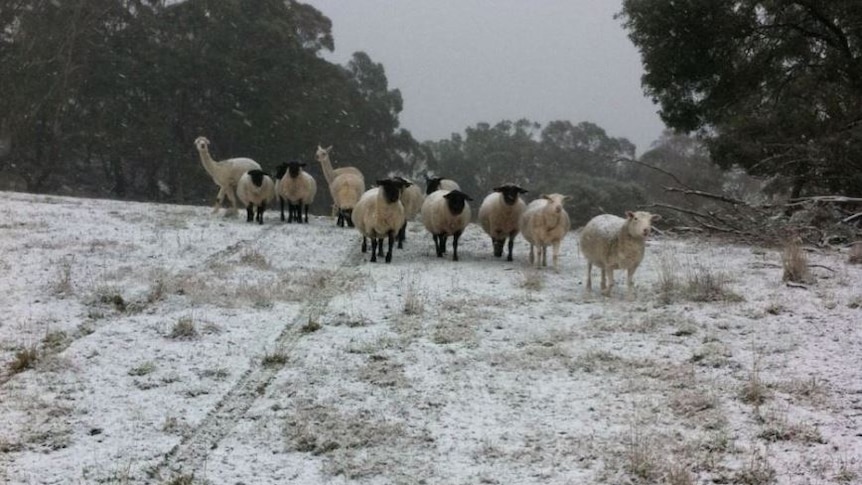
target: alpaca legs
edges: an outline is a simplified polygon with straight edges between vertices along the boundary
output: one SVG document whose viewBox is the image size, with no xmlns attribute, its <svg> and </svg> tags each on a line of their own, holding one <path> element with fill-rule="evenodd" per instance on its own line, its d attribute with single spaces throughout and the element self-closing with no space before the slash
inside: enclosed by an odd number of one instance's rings
<svg viewBox="0 0 862 485">
<path fill-rule="evenodd" d="M 224 188 L 220 187 L 219 191 L 216 198 L 216 202 L 214 204 L 212 213 L 214 214 L 217 213 L 221 206 L 224 198 L 225 196 L 225 192 Z"/>
</svg>

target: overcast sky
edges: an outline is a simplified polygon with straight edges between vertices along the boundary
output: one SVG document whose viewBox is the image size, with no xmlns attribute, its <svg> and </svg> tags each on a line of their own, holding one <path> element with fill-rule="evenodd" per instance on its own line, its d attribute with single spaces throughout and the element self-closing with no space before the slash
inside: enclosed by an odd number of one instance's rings
<svg viewBox="0 0 862 485">
<path fill-rule="evenodd" d="M 545 124 L 551 120 L 590 121 L 604 128 L 610 136 L 629 138 L 642 154 L 661 133 L 664 126 L 656 113 L 657 108 L 644 94 L 639 82 L 643 72 L 638 53 L 613 15 L 621 9 L 621 0 L 305 0 L 332 20 L 336 51 L 326 58 L 343 65 L 355 51 L 366 51 L 375 62 L 383 63 L 390 87 L 400 89 L 405 103 L 399 121 L 420 141 L 442 139 L 484 120 L 493 124 L 501 120 L 525 118 Z"/>
</svg>

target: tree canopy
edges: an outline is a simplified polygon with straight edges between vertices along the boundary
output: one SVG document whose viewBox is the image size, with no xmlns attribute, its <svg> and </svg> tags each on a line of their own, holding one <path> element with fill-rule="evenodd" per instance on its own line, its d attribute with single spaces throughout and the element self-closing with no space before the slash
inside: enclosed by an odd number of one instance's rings
<svg viewBox="0 0 862 485">
<path fill-rule="evenodd" d="M 766 1 L 744 0 L 723 1 L 705 0 L 625 0 L 620 16 L 642 56 L 645 72 L 642 81 L 646 91 L 661 107 L 660 114 L 669 127 L 687 132 L 698 131 L 708 140 L 712 158 L 724 168 L 739 165 L 756 175 L 789 176 L 794 195 L 824 190 L 862 194 L 862 2 L 851 0 L 778 0 Z"/>
<path fill-rule="evenodd" d="M 65 185 L 76 187 L 74 192 L 113 197 L 198 201 L 212 196 L 212 185 L 201 168 L 191 141 L 201 134 L 211 139 L 215 158 L 249 155 L 269 170 L 289 158 L 311 161 L 316 144 L 335 145 L 336 158 L 378 173 L 403 169 L 407 159 L 418 154 L 418 144 L 397 122 L 402 106 L 401 92 L 389 88 L 383 67 L 364 53 L 356 52 L 345 67 L 323 60 L 322 53 L 335 47 L 329 19 L 311 6 L 292 0 L 189 0 L 168 5 L 159 0 L 9 1 L 0 10 L 0 105 L 0 171 L 30 191 L 58 191 Z"/>
</svg>

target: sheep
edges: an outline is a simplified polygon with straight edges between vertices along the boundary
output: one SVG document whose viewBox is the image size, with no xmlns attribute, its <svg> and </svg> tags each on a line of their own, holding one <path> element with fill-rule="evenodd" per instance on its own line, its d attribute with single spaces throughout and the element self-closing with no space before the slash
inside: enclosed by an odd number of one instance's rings
<svg viewBox="0 0 862 485">
<path fill-rule="evenodd" d="M 519 231 L 520 216 L 525 211 L 526 205 L 520 195 L 529 192 L 515 184 L 505 184 L 494 188 L 492 193 L 486 196 L 479 209 L 478 220 L 482 228 L 492 239 L 494 257 L 502 257 L 506 240 L 508 236 L 508 252 L 507 261 L 513 261 L 512 254 L 514 239 Z"/>
<path fill-rule="evenodd" d="M 321 165 L 330 190 L 331 196 L 338 209 L 337 225 L 344 228 L 345 222 L 348 226 L 353 227 L 351 213 L 359 199 L 365 191 L 365 183 L 363 174 L 356 167 L 343 167 L 333 170 L 329 156 L 332 146 L 325 148 L 318 145 L 315 157 Z"/>
<path fill-rule="evenodd" d="M 553 245 L 553 265 L 557 269 L 559 256 L 559 250 L 561 242 L 570 229 L 570 219 L 563 206 L 564 202 L 570 200 L 572 197 L 554 193 L 542 196 L 528 204 L 519 221 L 520 232 L 530 244 L 530 252 L 529 261 L 532 265 L 535 261 L 537 265 L 547 266 L 547 245 Z"/>
<path fill-rule="evenodd" d="M 263 224 L 263 214 L 266 208 L 267 203 L 275 197 L 275 185 L 271 177 L 261 170 L 250 170 L 240 177 L 237 187 L 237 195 L 242 203 L 247 206 L 247 222 L 251 222 L 256 219 L 259 224 Z M 257 212 L 255 217 L 255 207 Z"/>
<path fill-rule="evenodd" d="M 587 271 L 586 290 L 591 291 L 591 273 L 593 264 L 601 268 L 601 290 L 604 295 L 609 296 L 614 283 L 613 274 L 614 270 L 621 269 L 627 270 L 627 293 L 630 298 L 633 293 L 633 275 L 644 257 L 645 241 L 651 230 L 652 222 L 660 220 L 662 216 L 641 211 L 636 212 L 626 211 L 626 219 L 610 214 L 602 214 L 591 219 L 582 230 L 580 236 L 580 249 L 587 260 Z"/>
<path fill-rule="evenodd" d="M 282 163 L 277 169 L 276 179 L 278 180 L 276 190 L 280 200 L 281 220 L 285 222 L 284 209 L 284 201 L 288 201 L 288 223 L 295 221 L 299 223 L 303 222 L 302 212 L 304 207 L 305 217 L 304 223 L 308 223 L 308 210 L 314 199 L 317 188 L 316 180 L 301 168 L 307 164 L 296 161 Z"/>
<path fill-rule="evenodd" d="M 429 177 L 425 175 L 426 183 L 426 195 L 429 195 L 438 190 L 460 190 L 459 184 L 453 180 L 440 177 Z"/>
<path fill-rule="evenodd" d="M 351 215 L 352 225 L 358 229 L 362 235 L 362 252 L 367 252 L 367 238 L 371 238 L 371 262 L 376 262 L 378 253 L 383 257 L 383 237 L 388 237 L 388 250 L 385 256 L 385 262 L 390 264 L 392 257 L 392 250 L 396 236 L 404 222 L 404 208 L 400 200 L 402 190 L 410 185 L 409 182 L 397 179 L 385 179 L 377 181 L 377 186 L 365 192 L 355 206 Z"/>
<path fill-rule="evenodd" d="M 219 187 L 217 197 L 212 213 L 217 213 L 226 195 L 234 207 L 232 212 L 225 211 L 225 216 L 232 216 L 237 214 L 236 192 L 238 181 L 248 170 L 261 170 L 261 165 L 249 158 L 233 158 L 217 162 L 211 156 L 208 148 L 210 143 L 207 138 L 200 136 L 193 142 L 198 151 L 202 165 Z"/>
<path fill-rule="evenodd" d="M 394 179 L 399 180 L 404 184 L 405 188 L 402 190 L 401 199 L 405 214 L 405 221 L 397 236 L 397 248 L 403 249 L 403 243 L 406 238 L 406 231 L 407 221 L 413 219 L 420 210 L 424 199 L 424 195 L 419 187 L 411 181 L 402 177 L 394 177 Z"/>
<path fill-rule="evenodd" d="M 421 210 L 421 216 L 426 230 L 431 233 L 434 241 L 437 257 L 442 257 L 446 250 L 446 240 L 449 235 L 453 235 L 453 261 L 459 261 L 457 250 L 459 238 L 471 219 L 471 207 L 465 202 L 474 200 L 470 196 L 458 190 L 438 190 L 427 196 L 424 201 Z"/>
</svg>

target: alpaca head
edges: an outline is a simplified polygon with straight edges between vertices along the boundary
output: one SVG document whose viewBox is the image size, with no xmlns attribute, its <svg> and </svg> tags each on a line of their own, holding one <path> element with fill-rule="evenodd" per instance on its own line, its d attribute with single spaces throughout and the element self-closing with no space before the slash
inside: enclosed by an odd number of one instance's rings
<svg viewBox="0 0 862 485">
<path fill-rule="evenodd" d="M 321 163 L 329 159 L 329 154 L 333 147 L 331 146 L 324 148 L 322 146 L 318 145 L 315 156 L 316 160 Z"/>
<path fill-rule="evenodd" d="M 208 150 L 209 140 L 206 138 L 202 136 L 199 137 L 194 140 L 194 144 L 197 150 L 201 152 L 206 151 Z"/>
</svg>

